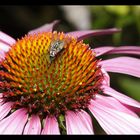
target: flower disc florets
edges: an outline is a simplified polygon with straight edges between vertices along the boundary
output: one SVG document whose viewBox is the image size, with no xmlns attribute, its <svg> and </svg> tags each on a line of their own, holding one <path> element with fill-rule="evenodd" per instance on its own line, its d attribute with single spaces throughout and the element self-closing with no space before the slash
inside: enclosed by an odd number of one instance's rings
<svg viewBox="0 0 140 140">
<path fill-rule="evenodd" d="M 79 109 L 86 109 L 89 104 L 90 99 L 95 97 L 93 96 L 100 91 L 100 87 L 102 79 L 102 73 L 100 67 L 97 65 L 99 60 L 96 59 L 93 50 L 91 50 L 89 46 L 83 43 L 82 41 L 78 42 L 77 39 L 62 33 L 51 32 L 38 33 L 40 34 L 29 35 L 24 37 L 11 46 L 11 48 L 6 54 L 4 60 L 0 62 L 1 69 L 0 72 L 1 81 L 0 84 L 0 88 L 3 92 L 3 97 L 5 102 L 10 101 L 14 102 L 13 109 L 26 108 L 30 114 L 37 114 L 44 118 L 47 115 L 56 115 L 64 114 L 67 110 L 71 110 L 75 111 Z"/>
</svg>

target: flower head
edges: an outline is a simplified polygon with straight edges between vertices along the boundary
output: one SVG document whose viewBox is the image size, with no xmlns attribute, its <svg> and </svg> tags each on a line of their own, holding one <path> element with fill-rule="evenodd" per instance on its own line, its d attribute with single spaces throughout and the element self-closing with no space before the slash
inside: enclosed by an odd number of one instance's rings
<svg viewBox="0 0 140 140">
<path fill-rule="evenodd" d="M 92 50 L 88 44 L 83 43 L 83 39 L 90 36 L 114 33 L 120 31 L 117 29 L 112 29 L 89 31 L 78 31 L 67 33 L 53 31 L 53 27 L 59 22 L 55 21 L 52 23 L 41 27 L 30 32 L 22 38 L 16 41 L 12 38 L 4 33 L 0 32 L 0 91 L 1 89 L 0 98 L 0 133 L 3 134 L 94 134 L 94 124 L 92 124 L 92 117 L 93 115 L 107 134 L 129 134 L 133 133 L 136 134 L 140 133 L 140 120 L 138 116 L 134 111 L 134 109 L 140 109 L 140 103 L 116 91 L 110 87 L 110 79 L 107 71 L 128 74 L 133 76 L 140 77 L 140 70 L 135 65 L 140 65 L 140 60 L 132 57 L 120 57 L 107 60 L 102 60 L 97 57 L 103 54 L 123 53 L 140 55 L 140 48 L 138 47 L 125 46 L 117 48 L 111 47 L 100 47 Z"/>
</svg>

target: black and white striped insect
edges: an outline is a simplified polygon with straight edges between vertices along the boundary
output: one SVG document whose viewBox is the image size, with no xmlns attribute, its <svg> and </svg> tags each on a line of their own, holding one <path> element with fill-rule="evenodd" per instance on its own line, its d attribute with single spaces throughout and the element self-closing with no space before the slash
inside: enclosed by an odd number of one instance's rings
<svg viewBox="0 0 140 140">
<path fill-rule="evenodd" d="M 65 43 L 64 41 L 60 40 L 55 40 L 51 42 L 50 47 L 50 59 L 51 61 L 55 58 L 58 53 L 64 49 Z"/>
</svg>

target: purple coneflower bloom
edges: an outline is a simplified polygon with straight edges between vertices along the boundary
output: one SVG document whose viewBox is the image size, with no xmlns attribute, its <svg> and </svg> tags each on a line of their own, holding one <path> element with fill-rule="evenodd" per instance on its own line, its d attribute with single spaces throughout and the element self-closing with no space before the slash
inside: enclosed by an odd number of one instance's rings
<svg viewBox="0 0 140 140">
<path fill-rule="evenodd" d="M 98 56 L 116 54 L 127 54 L 140 55 L 140 48 L 135 46 L 106 47 L 102 47 L 91 49 L 88 44 L 83 43 L 83 39 L 93 36 L 100 35 L 110 34 L 120 31 L 116 28 L 100 30 L 76 31 L 64 34 L 66 33 L 53 31 L 53 27 L 59 22 L 55 21 L 51 23 L 29 32 L 26 36 L 16 41 L 16 40 L 2 32 L 0 32 L 0 107 L 0 134 L 94 134 L 94 130 L 95 126 L 92 121 L 92 117 L 94 117 L 107 134 L 140 134 L 140 119 L 137 114 L 140 107 L 140 103 L 133 99 L 115 90 L 110 87 L 110 78 L 107 72 L 113 72 L 126 74 L 140 78 L 140 60 L 132 57 L 118 57 L 106 60 L 99 59 Z"/>
</svg>

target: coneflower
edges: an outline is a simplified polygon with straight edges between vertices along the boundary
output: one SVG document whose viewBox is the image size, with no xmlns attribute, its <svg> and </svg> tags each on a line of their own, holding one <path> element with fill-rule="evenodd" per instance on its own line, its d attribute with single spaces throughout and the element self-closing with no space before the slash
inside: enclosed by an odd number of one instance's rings
<svg viewBox="0 0 140 140">
<path fill-rule="evenodd" d="M 97 127 L 93 124 L 92 117 L 96 117 L 95 118 L 107 134 L 140 134 L 140 119 L 135 110 L 139 111 L 140 103 L 131 98 L 116 91 L 110 87 L 110 78 L 107 72 L 113 72 L 127 74 L 137 77 L 140 77 L 140 59 L 129 57 L 120 57 L 104 60 L 99 59 L 98 56 L 106 54 L 110 55 L 115 53 L 122 54 L 122 53 L 127 54 L 140 55 L 140 48 L 135 46 L 122 46 L 117 48 L 113 47 L 101 47 L 93 49 L 92 50 L 88 44 L 83 43 L 83 39 L 91 36 L 115 33 L 120 30 L 114 28 L 101 30 L 76 31 L 68 33 L 53 31 L 53 27 L 57 24 L 57 20 L 51 23 L 29 32 L 29 33 L 20 39 L 16 40 L 2 32 L 0 32 L 0 106 L 0 134 L 94 134 L 94 127 Z"/>
</svg>

